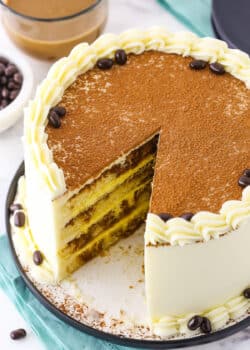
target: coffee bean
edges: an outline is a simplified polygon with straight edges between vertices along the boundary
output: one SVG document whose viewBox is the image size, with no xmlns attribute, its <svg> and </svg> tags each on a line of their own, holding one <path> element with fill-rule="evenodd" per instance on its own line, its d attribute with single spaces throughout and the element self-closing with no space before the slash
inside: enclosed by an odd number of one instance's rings
<svg viewBox="0 0 250 350">
<path fill-rule="evenodd" d="M 105 70 L 110 69 L 113 65 L 113 60 L 109 58 L 101 58 L 103 59 L 99 59 L 97 62 L 97 67 L 100 69 Z"/>
<path fill-rule="evenodd" d="M 179 216 L 187 221 L 190 221 L 194 215 L 193 213 L 189 212 L 182 214 L 183 215 Z"/>
<path fill-rule="evenodd" d="M 210 333 L 212 330 L 212 328 L 211 323 L 209 319 L 205 317 L 203 317 L 202 324 L 201 322 L 200 328 L 203 333 L 206 334 Z"/>
<path fill-rule="evenodd" d="M 3 77 L 0 77 L 0 86 L 5 86 L 8 81 L 6 77 L 5 76 L 1 76 Z"/>
<path fill-rule="evenodd" d="M 15 65 L 11 64 L 9 64 L 5 69 L 5 73 L 6 77 L 12 77 L 17 71 L 17 67 Z"/>
<path fill-rule="evenodd" d="M 17 210 L 22 210 L 23 208 L 21 204 L 17 203 L 14 203 L 10 205 L 9 209 L 11 213 L 13 213 Z"/>
<path fill-rule="evenodd" d="M 187 325 L 188 329 L 193 331 L 199 328 L 201 325 L 203 321 L 203 317 L 199 316 L 200 315 L 196 315 L 194 316 L 188 321 Z"/>
<path fill-rule="evenodd" d="M 168 213 L 161 213 L 157 215 L 165 222 L 174 217 L 170 214 Z"/>
<path fill-rule="evenodd" d="M 9 96 L 9 90 L 5 87 L 4 86 L 1 92 L 1 96 L 3 99 L 7 99 Z"/>
<path fill-rule="evenodd" d="M 21 84 L 23 80 L 22 74 L 20 72 L 16 72 L 18 73 L 15 73 L 13 79 L 16 83 Z"/>
<path fill-rule="evenodd" d="M 33 254 L 33 262 L 37 265 L 41 265 L 43 261 L 43 257 L 41 252 L 38 250 L 36 250 Z"/>
<path fill-rule="evenodd" d="M 9 94 L 9 98 L 12 102 L 15 98 L 16 100 L 17 95 L 18 97 L 19 91 L 20 90 L 12 90 Z"/>
<path fill-rule="evenodd" d="M 64 107 L 60 106 L 57 106 L 52 109 L 52 110 L 57 113 L 58 116 L 60 117 L 64 117 L 66 114 L 66 109 Z"/>
<path fill-rule="evenodd" d="M 190 62 L 189 67 L 192 69 L 197 70 L 201 70 L 206 68 L 207 64 L 207 62 L 202 60 L 194 60 Z"/>
<path fill-rule="evenodd" d="M 243 188 L 248 186 L 249 184 L 250 186 L 250 177 L 245 175 L 243 175 L 239 178 L 238 183 L 238 184 L 240 187 L 244 187 Z"/>
<path fill-rule="evenodd" d="M 246 177 L 250 177 L 250 168 L 249 170 L 248 168 L 244 170 L 243 175 L 248 176 Z"/>
<path fill-rule="evenodd" d="M 52 111 L 49 114 L 48 118 L 49 122 L 49 126 L 50 125 L 55 128 L 60 128 L 61 124 L 61 122 L 60 118 L 56 112 Z"/>
<path fill-rule="evenodd" d="M 243 292 L 244 297 L 248 299 L 250 299 L 250 288 L 246 288 Z"/>
<path fill-rule="evenodd" d="M 14 225 L 18 227 L 23 227 L 25 224 L 25 214 L 21 211 L 16 211 L 14 215 Z"/>
<path fill-rule="evenodd" d="M 15 329 L 17 330 L 13 330 L 10 334 L 11 339 L 14 340 L 18 340 L 24 338 L 26 335 L 26 331 L 23 329 Z"/>
<path fill-rule="evenodd" d="M 22 75 L 18 70 L 18 69 L 15 65 L 4 58 L 0 57 L 0 110 L 1 110 L 10 104 L 18 95 L 20 91 L 23 79 Z"/>
<path fill-rule="evenodd" d="M 6 64 L 7 66 L 9 62 L 8 59 L 4 58 L 6 57 L 0 56 L 0 63 L 6 66 Z"/>
<path fill-rule="evenodd" d="M 217 62 L 213 62 L 215 63 L 211 63 L 209 66 L 210 70 L 214 73 L 218 75 L 221 75 L 225 73 L 225 69 L 223 65 Z"/>
<path fill-rule="evenodd" d="M 20 90 L 20 85 L 11 80 L 11 81 L 8 82 L 7 87 L 9 90 Z"/>
<path fill-rule="evenodd" d="M 115 54 L 115 62 L 120 65 L 124 65 L 127 61 L 127 55 L 125 51 L 121 49 L 120 49 L 116 51 Z"/>
</svg>

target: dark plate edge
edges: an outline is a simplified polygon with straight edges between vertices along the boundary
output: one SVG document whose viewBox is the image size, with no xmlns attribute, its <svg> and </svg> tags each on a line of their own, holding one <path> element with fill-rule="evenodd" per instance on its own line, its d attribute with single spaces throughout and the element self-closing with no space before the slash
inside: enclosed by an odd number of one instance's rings
<svg viewBox="0 0 250 350">
<path fill-rule="evenodd" d="M 216 6 L 217 2 L 218 1 L 214 0 L 212 2 L 212 13 L 211 17 L 212 25 L 215 35 L 220 39 L 226 41 L 226 42 L 230 48 L 237 49 L 238 49 L 237 45 L 233 43 L 229 37 L 227 35 L 221 26 L 219 25 L 218 20 L 216 16 L 217 11 L 216 10 Z"/>
<path fill-rule="evenodd" d="M 15 174 L 9 187 L 6 199 L 5 208 L 5 220 L 6 230 L 11 251 L 16 266 L 21 276 L 29 289 L 32 293 L 40 302 L 46 308 L 61 320 L 67 324 L 83 332 L 100 339 L 124 346 L 151 349 L 153 350 L 158 349 L 171 349 L 199 345 L 219 340 L 234 334 L 250 325 L 250 316 L 235 324 L 219 331 L 209 334 L 186 339 L 162 341 L 147 340 L 143 340 L 121 337 L 95 329 L 77 321 L 72 318 L 58 309 L 48 300 L 41 294 L 39 290 L 35 287 L 22 268 L 15 251 L 11 235 L 11 230 L 9 222 L 9 205 L 13 202 L 16 192 L 18 179 L 24 174 L 24 163 L 22 163 Z"/>
</svg>

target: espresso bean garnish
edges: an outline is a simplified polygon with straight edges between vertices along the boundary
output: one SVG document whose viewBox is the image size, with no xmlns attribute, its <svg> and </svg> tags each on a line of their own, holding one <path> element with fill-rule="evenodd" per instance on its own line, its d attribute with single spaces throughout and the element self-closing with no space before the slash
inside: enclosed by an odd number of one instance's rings
<svg viewBox="0 0 250 350">
<path fill-rule="evenodd" d="M 245 175 L 243 175 L 239 178 L 238 183 L 238 184 L 240 187 L 244 187 L 243 188 L 248 186 L 249 184 L 250 186 L 250 177 Z"/>
<path fill-rule="evenodd" d="M 211 323 L 209 319 L 205 317 L 203 317 L 202 324 L 201 322 L 200 328 L 203 333 L 206 334 L 210 333 L 212 330 L 212 328 Z"/>
<path fill-rule="evenodd" d="M 248 299 L 250 299 L 250 288 L 246 288 L 243 292 L 244 297 Z"/>
<path fill-rule="evenodd" d="M 43 258 L 42 253 L 38 250 L 34 252 L 33 255 L 33 262 L 37 265 L 41 265 L 43 261 Z"/>
<path fill-rule="evenodd" d="M 11 339 L 14 340 L 18 340 L 24 338 L 26 335 L 26 331 L 23 329 L 15 329 L 17 330 L 13 330 L 10 334 Z"/>
<path fill-rule="evenodd" d="M 60 128 L 61 124 L 61 122 L 60 118 L 56 112 L 52 111 L 49 114 L 48 118 L 49 122 L 49 126 L 50 125 L 55 128 Z"/>
<path fill-rule="evenodd" d="M 202 60 L 194 60 L 190 62 L 189 67 L 192 69 L 197 70 L 201 70 L 206 68 L 207 64 L 207 62 Z"/>
<path fill-rule="evenodd" d="M 174 217 L 170 214 L 168 213 L 161 213 L 157 215 L 165 222 Z"/>
<path fill-rule="evenodd" d="M 249 170 L 248 168 L 244 170 L 243 175 L 248 176 L 246 177 L 250 177 L 250 168 Z"/>
<path fill-rule="evenodd" d="M 22 210 L 23 208 L 21 204 L 17 203 L 14 203 L 10 205 L 9 209 L 11 213 L 13 213 L 17 210 Z"/>
<path fill-rule="evenodd" d="M 190 221 L 194 215 L 193 213 L 189 212 L 182 214 L 183 215 L 179 216 L 187 221 Z"/>
<path fill-rule="evenodd" d="M 106 70 L 112 68 L 113 64 L 114 63 L 112 59 L 108 58 L 101 58 L 103 59 L 99 59 L 97 62 L 97 66 L 99 69 Z"/>
<path fill-rule="evenodd" d="M 66 114 L 66 109 L 64 107 L 60 106 L 57 106 L 52 109 L 52 110 L 57 113 L 58 116 L 60 117 L 64 117 Z"/>
<path fill-rule="evenodd" d="M 23 227 L 25 223 L 25 214 L 21 211 L 16 211 L 14 215 L 14 225 L 18 227 Z"/>
<path fill-rule="evenodd" d="M 203 317 L 199 316 L 200 315 L 196 315 L 194 316 L 188 321 L 187 325 L 188 329 L 193 331 L 199 328 L 201 325 L 203 321 Z"/>
<path fill-rule="evenodd" d="M 225 69 L 223 65 L 217 62 L 213 62 L 215 63 L 211 63 L 209 66 L 210 70 L 214 73 L 218 75 L 221 75 L 225 73 Z"/>
<path fill-rule="evenodd" d="M 124 65 L 127 61 L 127 55 L 125 51 L 126 50 L 120 49 L 116 51 L 115 54 L 115 62 L 120 65 Z"/>
</svg>

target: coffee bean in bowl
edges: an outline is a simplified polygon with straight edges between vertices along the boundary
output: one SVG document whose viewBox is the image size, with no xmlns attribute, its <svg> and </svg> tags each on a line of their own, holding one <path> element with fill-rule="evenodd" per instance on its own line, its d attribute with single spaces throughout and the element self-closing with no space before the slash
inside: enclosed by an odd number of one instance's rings
<svg viewBox="0 0 250 350">
<path fill-rule="evenodd" d="M 12 51 L 8 52 L 8 49 L 0 48 L 0 132 L 7 129 L 15 123 L 19 118 L 23 116 L 23 110 L 32 96 L 34 84 L 33 72 L 28 62 L 18 54 L 14 56 Z"/>
<path fill-rule="evenodd" d="M 0 57 L 0 78 L 1 76 L 0 83 L 0 109 L 6 108 L 9 104 L 13 102 L 18 95 L 22 87 L 23 79 L 22 73 L 19 70 L 17 66 L 10 61 L 4 57 Z"/>
</svg>

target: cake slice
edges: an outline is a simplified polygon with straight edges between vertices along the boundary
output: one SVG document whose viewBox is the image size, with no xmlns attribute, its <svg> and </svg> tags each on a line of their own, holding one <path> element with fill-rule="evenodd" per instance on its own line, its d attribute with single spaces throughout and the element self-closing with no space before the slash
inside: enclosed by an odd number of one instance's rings
<svg viewBox="0 0 250 350">
<path fill-rule="evenodd" d="M 26 222 L 19 230 L 29 241 L 29 250 L 42 270 L 46 269 L 55 281 L 63 279 L 89 260 L 119 240 L 131 234 L 146 220 L 145 243 L 145 261 L 146 295 L 150 321 L 155 334 L 165 336 L 183 333 L 209 332 L 222 327 L 230 320 L 240 318 L 249 308 L 250 287 L 248 249 L 250 245 L 250 156 L 250 58 L 238 50 L 229 50 L 224 42 L 209 38 L 201 39 L 190 33 L 169 33 L 157 27 L 146 31 L 132 30 L 117 36 L 109 34 L 102 36 L 93 45 L 82 44 L 76 47 L 67 58 L 63 58 L 53 65 L 25 113 L 24 143 L 25 153 L 25 179 L 20 182 L 23 193 Z"/>
</svg>

